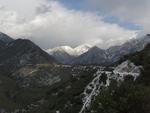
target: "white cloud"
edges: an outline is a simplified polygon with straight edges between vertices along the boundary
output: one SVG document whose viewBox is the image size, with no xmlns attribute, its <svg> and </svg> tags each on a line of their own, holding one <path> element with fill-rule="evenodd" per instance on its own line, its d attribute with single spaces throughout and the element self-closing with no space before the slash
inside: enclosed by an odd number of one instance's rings
<svg viewBox="0 0 150 113">
<path fill-rule="evenodd" d="M 62 45 L 68 45 L 75 46 L 84 43 L 95 44 L 100 43 L 100 47 L 105 48 L 111 45 L 123 43 L 125 41 L 131 38 L 135 33 L 135 31 L 131 31 L 123 28 L 119 26 L 116 24 L 112 24 L 104 22 L 101 17 L 96 14 L 85 12 L 73 10 L 70 10 L 66 8 L 61 4 L 60 3 L 55 1 L 52 1 L 48 3 L 43 2 L 43 3 L 40 2 L 35 8 L 36 15 L 32 16 L 34 17 L 27 21 L 25 20 L 27 19 L 19 18 L 21 16 L 15 12 L 6 10 L 7 9 L 0 9 L 0 29 L 1 31 L 9 34 L 15 37 L 24 37 L 24 36 L 28 37 L 32 40 L 38 44 L 43 48 L 47 48 Z"/>
<path fill-rule="evenodd" d="M 18 13 L 19 16 L 26 17 L 26 19 L 30 19 L 34 16 L 32 15 L 35 15 L 35 11 L 36 7 L 37 7 L 45 0 L 0 0 L 0 4 L 7 8 L 7 9 Z"/>
<path fill-rule="evenodd" d="M 150 29 L 150 21 L 149 23 L 150 17 L 150 0 L 86 0 L 87 5 L 88 3 L 88 8 L 98 10 L 105 13 L 105 14 L 118 16 L 120 18 L 124 20 L 138 24 L 142 26 L 143 26 L 143 31 L 142 31 L 145 35 L 145 33 L 149 33 L 150 32 L 149 27 Z M 85 7 L 87 7 L 86 5 Z"/>
</svg>

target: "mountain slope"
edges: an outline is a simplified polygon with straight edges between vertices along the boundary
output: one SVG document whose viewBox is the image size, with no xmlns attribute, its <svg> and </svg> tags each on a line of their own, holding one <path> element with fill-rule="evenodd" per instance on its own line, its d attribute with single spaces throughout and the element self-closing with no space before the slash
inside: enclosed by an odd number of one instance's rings
<svg viewBox="0 0 150 113">
<path fill-rule="evenodd" d="M 137 52 L 137 51 L 141 51 L 149 42 L 150 44 L 150 37 L 147 33 L 147 35 L 137 39 L 133 39 L 127 42 L 120 46 L 115 46 L 111 47 L 105 51 L 109 54 L 109 59 L 113 62 L 115 62 L 119 60 L 119 59 L 125 55 Z"/>
<path fill-rule="evenodd" d="M 143 68 L 143 70 L 139 79 L 139 82 L 142 82 L 144 84 L 150 85 L 150 78 L 149 73 L 150 75 L 150 69 L 149 71 L 150 67 L 150 44 L 148 44 L 143 50 L 130 55 L 127 55 L 120 60 L 120 62 L 124 61 L 124 60 L 128 59 L 135 63 L 137 65 L 141 65 Z"/>
<path fill-rule="evenodd" d="M 49 55 L 45 52 L 32 42 L 29 40 L 22 39 L 18 39 L 16 40 L 11 42 L 7 44 L 8 45 L 4 47 L 4 48 L 0 50 L 0 64 L 20 65 L 33 64 L 38 64 L 49 63 L 53 63 L 51 64 L 55 63 L 55 62 L 54 58 Z"/>
<path fill-rule="evenodd" d="M 14 39 L 5 34 L 1 32 L 0 33 L 0 50 L 4 48 L 7 44 L 13 41 L 14 41 Z"/>
<path fill-rule="evenodd" d="M 97 65 L 102 64 L 100 65 L 105 65 L 107 58 L 104 50 L 101 49 L 95 46 L 96 47 L 93 47 L 88 51 L 85 53 L 81 55 L 75 59 L 73 60 L 72 64 L 88 65 Z"/>
<path fill-rule="evenodd" d="M 123 113 L 127 112 L 136 113 L 150 113 L 150 88 L 150 63 L 150 44 L 148 44 L 142 51 L 136 52 L 137 53 L 127 55 L 121 59 L 119 64 L 122 63 L 121 65 L 117 66 L 118 67 L 114 70 L 120 72 L 121 72 L 125 70 L 130 72 L 135 73 L 139 72 L 140 67 L 142 67 L 141 70 L 140 76 L 135 74 L 134 75 L 136 79 L 135 80 L 132 76 L 131 78 L 131 73 L 127 75 L 123 82 L 113 81 L 110 82 L 110 86 L 101 91 L 97 97 L 96 96 L 95 100 L 92 105 L 91 110 L 92 111 L 94 111 L 94 113 L 110 113 L 114 112 L 115 113 Z M 139 66 L 139 70 L 138 68 Z"/>
<path fill-rule="evenodd" d="M 1 32 L 0 33 L 0 41 L 5 42 L 3 43 L 8 43 L 13 41 L 14 39 L 5 34 Z"/>
<path fill-rule="evenodd" d="M 0 73 L 0 112 L 6 111 L 4 112 L 9 113 L 13 112 L 24 113 L 47 113 L 45 112 L 52 113 L 57 113 L 58 110 L 62 113 L 78 113 L 82 105 L 82 101 L 81 94 L 86 86 L 91 80 L 94 76 L 93 77 L 94 73 L 101 67 L 97 67 L 75 66 L 71 66 L 42 64 L 42 65 L 28 65 L 21 68 L 15 71 L 11 74 L 9 76 Z"/>
</svg>

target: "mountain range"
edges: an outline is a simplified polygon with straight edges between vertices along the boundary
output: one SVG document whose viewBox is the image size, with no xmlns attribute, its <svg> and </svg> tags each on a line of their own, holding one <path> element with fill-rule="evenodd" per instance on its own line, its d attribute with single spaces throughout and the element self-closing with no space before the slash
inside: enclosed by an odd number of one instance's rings
<svg viewBox="0 0 150 113">
<path fill-rule="evenodd" d="M 56 47 L 57 48 L 47 50 L 47 52 L 59 61 L 60 63 L 65 64 L 82 65 L 110 65 L 116 62 L 122 57 L 125 55 L 132 53 L 134 53 L 143 49 L 150 41 L 150 35 L 148 34 L 144 36 L 139 38 L 129 40 L 129 41 L 121 45 L 117 46 L 113 46 L 105 50 L 100 48 L 96 46 L 92 47 L 93 46 L 82 45 L 78 47 L 77 48 L 78 51 L 77 52 L 75 47 L 75 50 L 68 46 Z"/>
</svg>

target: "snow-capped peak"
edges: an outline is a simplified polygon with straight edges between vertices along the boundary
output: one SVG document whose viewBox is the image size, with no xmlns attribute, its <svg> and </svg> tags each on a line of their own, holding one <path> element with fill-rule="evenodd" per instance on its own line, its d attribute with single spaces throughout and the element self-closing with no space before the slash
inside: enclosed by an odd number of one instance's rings
<svg viewBox="0 0 150 113">
<path fill-rule="evenodd" d="M 53 53 L 60 52 L 65 52 L 69 54 L 70 55 L 74 55 L 74 51 L 73 48 L 72 48 L 69 46 L 61 46 L 57 47 L 54 47 L 56 48 L 46 50 L 49 54 L 53 55 Z"/>
<path fill-rule="evenodd" d="M 87 44 L 83 44 L 83 45 L 78 46 L 74 48 L 73 48 L 69 46 L 62 46 L 51 49 L 45 50 L 51 55 L 53 55 L 53 53 L 60 52 L 65 52 L 72 56 L 78 56 L 88 51 L 92 46 Z"/>
<path fill-rule="evenodd" d="M 78 56 L 88 51 L 92 46 L 88 44 L 84 44 L 79 46 L 75 48 L 74 49 L 74 50 L 77 56 Z"/>
</svg>

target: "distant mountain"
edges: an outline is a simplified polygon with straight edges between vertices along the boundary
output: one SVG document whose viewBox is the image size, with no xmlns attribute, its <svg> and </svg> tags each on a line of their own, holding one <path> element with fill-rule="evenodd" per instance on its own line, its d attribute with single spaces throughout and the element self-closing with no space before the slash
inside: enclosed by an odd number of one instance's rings
<svg viewBox="0 0 150 113">
<path fill-rule="evenodd" d="M 48 53 L 53 56 L 53 57 L 57 59 L 57 61 L 63 64 L 69 63 L 74 57 L 73 49 L 71 47 L 67 46 L 60 46 L 62 47 L 57 47 L 52 49 L 48 49 L 47 52 Z"/>
<path fill-rule="evenodd" d="M 102 65 L 110 65 L 116 62 L 122 57 L 125 55 L 129 54 L 134 53 L 141 50 L 149 43 L 150 43 L 150 36 L 149 34 L 145 36 L 137 39 L 133 39 L 123 44 L 124 45 L 110 47 L 109 49 L 105 50 L 99 49 L 101 48 L 95 47 L 91 48 L 90 50 L 76 58 L 77 59 L 74 59 L 72 63 L 74 64 L 85 65 L 95 64 Z"/>
<path fill-rule="evenodd" d="M 75 59 L 73 60 L 72 64 L 87 65 L 97 65 L 102 64 L 103 66 L 105 62 L 106 64 L 107 57 L 105 51 L 95 46 L 93 47 L 88 51 L 85 53 L 81 55 Z"/>
<path fill-rule="evenodd" d="M 91 48 L 92 48 L 92 46 L 88 44 L 84 44 L 79 46 L 75 48 L 74 49 L 74 54 L 75 56 L 79 56 L 85 53 Z"/>
<path fill-rule="evenodd" d="M 150 44 L 150 36 L 148 33 L 147 35 L 140 38 L 134 39 L 131 40 L 127 42 L 120 46 L 115 46 L 111 47 L 108 49 L 106 51 L 109 56 L 109 58 L 111 62 L 115 62 L 119 60 L 119 59 L 125 55 L 137 52 L 137 51 L 141 51 L 149 42 Z"/>
<path fill-rule="evenodd" d="M 60 63 L 65 64 L 70 64 L 73 59 L 88 51 L 91 47 L 91 46 L 87 44 L 84 44 L 79 46 L 75 48 L 74 48 L 67 46 L 62 46 L 51 49 L 46 50 L 47 54 L 48 53 L 58 60 Z"/>
<path fill-rule="evenodd" d="M 24 39 L 20 39 L 14 40 L 12 39 L 8 36 L 2 33 L 1 32 L 0 39 L 0 62 L 1 66 L 2 64 L 6 65 L 5 64 L 13 65 L 11 64 L 15 65 L 19 65 L 34 64 L 54 64 L 56 61 L 53 57 L 48 54 L 39 47 L 29 40 Z"/>
</svg>

